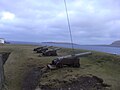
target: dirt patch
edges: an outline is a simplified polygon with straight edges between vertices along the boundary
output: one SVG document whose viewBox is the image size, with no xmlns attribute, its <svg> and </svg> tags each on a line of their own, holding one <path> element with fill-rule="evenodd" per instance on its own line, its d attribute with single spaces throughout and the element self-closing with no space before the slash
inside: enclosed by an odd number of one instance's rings
<svg viewBox="0 0 120 90">
<path fill-rule="evenodd" d="M 42 74 L 41 69 L 41 67 L 36 67 L 38 68 L 34 68 L 29 71 L 24 78 L 22 88 L 22 90 L 35 90 L 36 87 L 39 81 L 39 77 L 40 78 Z"/>
<path fill-rule="evenodd" d="M 1 55 L 2 53 L 2 57 L 3 63 L 4 65 L 7 60 L 11 52 L 0 52 Z"/>
<path fill-rule="evenodd" d="M 104 83 L 103 84 L 103 79 L 96 77 L 98 76 L 89 75 L 86 75 L 78 77 L 75 81 L 74 79 L 71 83 L 66 83 L 62 86 L 58 88 L 52 88 L 48 86 L 40 86 L 41 90 L 109 90 L 110 89 L 110 85 L 108 85 Z"/>
<path fill-rule="evenodd" d="M 26 74 L 23 80 L 22 86 L 22 90 L 35 90 L 35 89 L 37 86 L 42 75 L 46 72 L 47 72 L 48 68 L 46 67 L 31 67 L 32 69 L 26 73 Z"/>
<path fill-rule="evenodd" d="M 110 88 L 111 86 L 107 84 L 104 83 L 103 79 L 100 78 L 96 76 L 92 75 L 85 75 L 81 76 L 75 79 L 71 79 L 71 82 L 59 82 L 64 84 L 61 85 L 63 86 L 57 87 L 52 87 L 44 85 L 39 85 L 40 89 L 41 90 L 110 90 Z M 29 71 L 24 78 L 22 90 L 35 90 L 35 89 L 37 86 L 41 77 L 47 70 L 46 68 L 36 67 L 38 68 L 34 68 Z"/>
</svg>

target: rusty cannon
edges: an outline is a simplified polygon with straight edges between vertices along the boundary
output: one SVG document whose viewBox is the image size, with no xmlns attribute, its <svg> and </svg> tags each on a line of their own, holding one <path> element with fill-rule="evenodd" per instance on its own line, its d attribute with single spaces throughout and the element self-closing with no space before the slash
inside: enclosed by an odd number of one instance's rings
<svg viewBox="0 0 120 90">
<path fill-rule="evenodd" d="M 48 47 L 46 46 L 42 46 L 40 47 L 34 48 L 33 51 L 36 51 L 45 47 Z"/>
<path fill-rule="evenodd" d="M 40 49 L 39 49 L 35 52 L 40 53 L 44 52 L 53 46 L 47 46 L 49 47 L 44 47 Z"/>
<path fill-rule="evenodd" d="M 80 59 L 78 58 L 82 57 L 93 54 L 90 52 L 83 52 L 85 53 L 73 54 L 75 55 L 70 55 L 59 57 L 53 60 L 52 63 L 47 65 L 47 67 L 51 69 L 56 68 L 62 68 L 63 66 L 76 67 L 80 67 L 80 62 L 79 61 Z"/>
<path fill-rule="evenodd" d="M 42 55 L 45 56 L 57 56 L 58 54 L 57 55 L 57 50 L 60 50 L 62 48 L 54 48 L 56 49 L 51 49 L 47 50 L 44 52 L 42 52 Z"/>
</svg>

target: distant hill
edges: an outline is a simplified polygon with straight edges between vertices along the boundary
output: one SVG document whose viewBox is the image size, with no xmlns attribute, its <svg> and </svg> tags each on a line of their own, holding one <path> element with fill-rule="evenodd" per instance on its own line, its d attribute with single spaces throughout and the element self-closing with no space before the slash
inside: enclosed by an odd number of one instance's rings
<svg viewBox="0 0 120 90">
<path fill-rule="evenodd" d="M 120 47 L 120 40 L 116 41 L 115 41 L 110 45 L 113 46 Z"/>
</svg>

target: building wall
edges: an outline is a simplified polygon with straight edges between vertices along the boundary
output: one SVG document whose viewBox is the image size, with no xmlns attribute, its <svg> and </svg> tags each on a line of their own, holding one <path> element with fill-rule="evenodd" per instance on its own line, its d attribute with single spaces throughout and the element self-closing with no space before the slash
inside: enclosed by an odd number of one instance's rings
<svg viewBox="0 0 120 90">
<path fill-rule="evenodd" d="M 0 43 L 4 44 L 5 43 L 4 39 L 0 39 Z"/>
</svg>

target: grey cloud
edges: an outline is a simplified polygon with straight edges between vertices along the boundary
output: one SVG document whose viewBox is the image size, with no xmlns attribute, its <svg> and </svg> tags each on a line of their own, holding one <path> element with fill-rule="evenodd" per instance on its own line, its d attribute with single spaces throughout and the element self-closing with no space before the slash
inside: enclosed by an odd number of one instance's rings
<svg viewBox="0 0 120 90">
<path fill-rule="evenodd" d="M 65 41 L 69 42 L 70 41 L 68 28 L 64 4 L 63 0 L 35 0 L 19 0 L 21 1 L 13 0 L 1 0 L 0 3 L 0 13 L 4 11 L 7 11 L 12 13 L 15 14 L 15 19 L 12 21 L 7 22 L 5 21 L 0 21 L 0 25 L 3 27 L 0 26 L 0 36 L 4 37 L 13 41 L 15 37 L 16 40 L 37 41 Z M 118 0 L 66 0 L 68 8 L 69 15 L 70 21 L 73 37 L 75 43 L 86 44 L 107 44 L 111 42 L 120 38 L 119 32 L 120 26 L 120 14 L 119 16 L 120 10 L 120 1 Z M 0 18 L 2 17 L 0 14 Z"/>
</svg>

